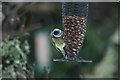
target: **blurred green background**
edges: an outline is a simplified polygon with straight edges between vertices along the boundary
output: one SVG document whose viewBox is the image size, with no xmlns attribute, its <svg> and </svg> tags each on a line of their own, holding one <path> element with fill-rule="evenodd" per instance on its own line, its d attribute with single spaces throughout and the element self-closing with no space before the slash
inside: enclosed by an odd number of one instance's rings
<svg viewBox="0 0 120 80">
<path fill-rule="evenodd" d="M 91 2 L 89 3 L 88 14 L 88 19 L 86 29 L 86 33 L 83 45 L 81 49 L 80 56 L 81 56 L 85 59 L 91 60 L 94 62 L 90 63 L 68 62 L 53 62 L 52 59 L 58 59 L 62 58 L 62 56 L 60 52 L 58 52 L 52 44 L 50 40 L 50 35 L 51 31 L 55 28 L 58 28 L 63 30 L 62 23 L 62 3 L 58 2 L 49 2 L 42 3 L 44 2 L 30 3 L 15 3 L 9 2 L 11 3 L 2 3 L 2 19 L 0 19 L 2 23 L 2 40 L 3 38 L 2 45 L 2 54 L 4 51 L 4 55 L 2 55 L 2 71 L 4 78 L 19 78 L 17 77 L 24 78 L 34 78 L 68 78 L 117 78 L 120 74 L 118 70 L 118 46 L 120 45 L 120 41 L 118 39 L 118 33 L 120 30 L 118 30 L 118 9 L 119 3 L 107 2 L 101 2 L 99 3 L 95 2 Z M 18 55 L 22 55 L 20 54 L 24 54 L 24 56 L 19 58 L 15 58 L 14 56 Z M 27 48 L 25 46 L 21 48 L 21 45 L 24 45 L 24 41 L 26 41 L 27 45 L 26 44 Z M 12 68 L 14 73 L 15 72 L 12 76 L 7 76 L 13 73 L 10 71 Z M 26 68 L 25 69 L 20 67 L 23 67 L 19 64 L 24 64 L 22 65 Z M 14 47 L 12 46 L 17 46 L 15 45 L 19 45 L 19 48 Z M 18 63 L 15 63 L 16 60 L 18 60 Z M 18 65 L 17 68 L 18 68 L 16 71 L 16 65 Z M 28 61 L 25 64 L 24 61 Z M 9 70 L 5 70 L 6 67 Z M 14 42 L 17 40 L 19 42 Z M 23 51 L 25 49 L 27 52 Z M 17 50 L 19 52 L 14 52 Z M 28 57 L 26 58 L 24 60 L 24 57 Z M 12 57 L 9 56 L 12 55 Z M 13 42 L 14 44 L 11 43 Z M 10 64 L 9 62 L 10 59 Z"/>
</svg>

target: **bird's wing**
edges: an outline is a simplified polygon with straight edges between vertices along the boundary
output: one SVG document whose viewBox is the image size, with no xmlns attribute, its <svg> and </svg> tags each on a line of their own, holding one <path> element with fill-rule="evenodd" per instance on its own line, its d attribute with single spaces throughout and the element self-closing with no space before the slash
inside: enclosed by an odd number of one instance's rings
<svg viewBox="0 0 120 80">
<path fill-rule="evenodd" d="M 61 50 L 55 46 L 55 42 L 54 44 L 53 39 L 52 41 L 51 39 L 52 43 L 59 52 L 61 52 Z"/>
<path fill-rule="evenodd" d="M 62 53 L 62 54 L 65 58 L 66 60 L 67 58 L 66 54 L 63 48 L 62 51 L 58 48 L 56 47 L 54 42 L 55 41 L 51 40 L 53 45 L 54 45 L 57 50 Z"/>
<path fill-rule="evenodd" d="M 65 43 L 63 39 L 63 36 L 62 39 L 61 39 L 63 43 L 63 49 L 65 47 Z"/>
</svg>

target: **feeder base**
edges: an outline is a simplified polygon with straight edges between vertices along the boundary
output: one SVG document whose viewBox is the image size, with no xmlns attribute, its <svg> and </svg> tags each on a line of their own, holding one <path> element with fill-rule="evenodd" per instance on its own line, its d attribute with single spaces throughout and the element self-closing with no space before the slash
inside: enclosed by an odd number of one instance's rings
<svg viewBox="0 0 120 80">
<path fill-rule="evenodd" d="M 86 62 L 91 63 L 93 61 L 91 60 L 83 60 L 85 59 L 79 60 L 81 59 L 77 60 L 73 60 L 63 59 L 53 59 L 53 61 L 57 61 L 66 62 Z"/>
</svg>

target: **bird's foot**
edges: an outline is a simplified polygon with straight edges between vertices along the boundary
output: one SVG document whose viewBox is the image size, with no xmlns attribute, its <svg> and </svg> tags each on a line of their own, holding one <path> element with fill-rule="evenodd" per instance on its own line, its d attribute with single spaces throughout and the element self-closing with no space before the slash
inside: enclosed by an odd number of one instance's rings
<svg viewBox="0 0 120 80">
<path fill-rule="evenodd" d="M 64 56 L 64 59 L 67 60 L 69 58 L 66 56 Z"/>
</svg>

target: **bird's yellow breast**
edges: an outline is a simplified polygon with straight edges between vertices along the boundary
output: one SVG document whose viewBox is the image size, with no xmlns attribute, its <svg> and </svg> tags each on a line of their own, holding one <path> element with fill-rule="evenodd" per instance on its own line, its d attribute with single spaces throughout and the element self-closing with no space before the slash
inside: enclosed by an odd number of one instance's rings
<svg viewBox="0 0 120 80">
<path fill-rule="evenodd" d="M 55 44 L 55 46 L 61 50 L 63 49 L 63 43 L 61 39 L 61 37 L 57 38 L 52 38 L 52 39 Z"/>
</svg>

